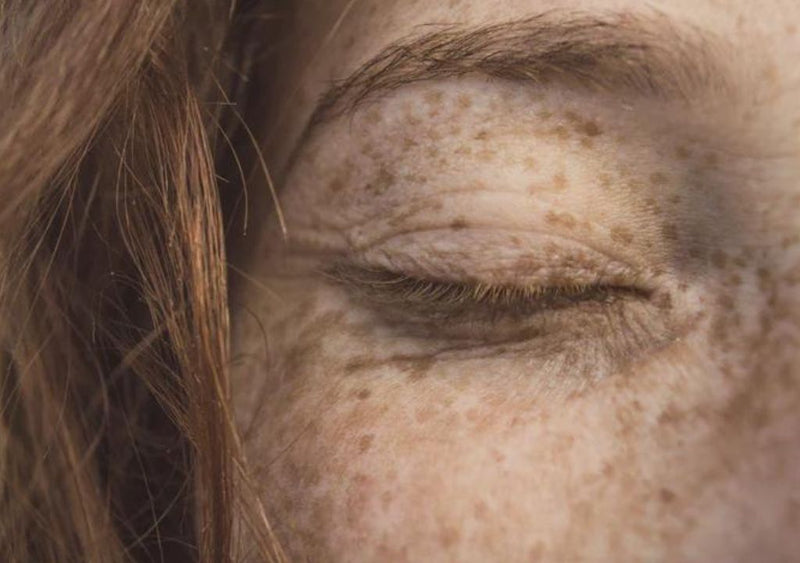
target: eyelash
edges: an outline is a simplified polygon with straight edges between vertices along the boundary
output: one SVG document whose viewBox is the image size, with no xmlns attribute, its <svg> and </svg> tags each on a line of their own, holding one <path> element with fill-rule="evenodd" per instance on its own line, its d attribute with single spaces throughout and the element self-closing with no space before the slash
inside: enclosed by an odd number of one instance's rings
<svg viewBox="0 0 800 563">
<path fill-rule="evenodd" d="M 646 300 L 651 297 L 648 291 L 632 286 L 597 284 L 578 284 L 554 286 L 532 285 L 496 285 L 478 282 L 453 281 L 418 278 L 389 270 L 339 264 L 327 272 L 329 276 L 346 287 L 359 299 L 395 323 L 433 328 L 437 335 L 446 335 L 450 332 L 474 338 L 481 338 L 504 325 L 505 332 L 524 336 L 527 332 L 523 328 L 547 320 L 549 315 L 570 311 L 607 312 L 608 306 L 624 300 Z M 468 326 L 469 331 L 453 330 L 453 326 L 461 327 Z"/>
</svg>

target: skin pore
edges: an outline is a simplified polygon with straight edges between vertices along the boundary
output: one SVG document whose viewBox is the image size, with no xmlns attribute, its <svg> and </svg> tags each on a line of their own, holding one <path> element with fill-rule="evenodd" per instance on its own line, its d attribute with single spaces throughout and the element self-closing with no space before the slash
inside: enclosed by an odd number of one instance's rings
<svg viewBox="0 0 800 563">
<path fill-rule="evenodd" d="M 286 43 L 285 70 L 277 84 L 272 159 L 287 236 L 273 213 L 257 240 L 244 287 L 234 297 L 234 406 L 272 523 L 289 554 L 302 561 L 608 561 L 790 561 L 800 548 L 800 141 L 800 5 L 791 1 L 712 0 L 663 2 L 501 1 L 406 2 L 301 0 Z M 494 24 L 507 24 L 486 52 L 520 54 L 520 45 L 540 49 L 548 64 L 509 73 L 509 57 L 479 67 L 487 53 L 464 57 L 464 46 L 484 40 Z M 545 32 L 558 24 L 571 31 L 576 55 L 559 64 Z M 614 51 L 607 61 L 580 57 L 582 41 L 596 54 L 603 45 L 652 44 L 642 56 Z M 412 58 L 388 67 L 362 65 L 399 40 Z M 327 95 L 323 111 L 314 108 L 333 82 L 360 72 L 368 78 Z M 445 48 L 423 50 L 419 39 L 444 30 L 461 35 L 429 39 Z M 558 66 L 582 65 L 579 77 Z"/>
</svg>

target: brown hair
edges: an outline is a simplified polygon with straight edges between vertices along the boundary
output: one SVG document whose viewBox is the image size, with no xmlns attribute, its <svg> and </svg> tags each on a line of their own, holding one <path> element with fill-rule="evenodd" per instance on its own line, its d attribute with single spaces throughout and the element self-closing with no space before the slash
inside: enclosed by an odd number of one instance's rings
<svg viewBox="0 0 800 563">
<path fill-rule="evenodd" d="M 246 555 L 236 548 L 255 545 L 260 559 L 282 559 L 254 493 L 244 494 L 249 484 L 228 405 L 228 313 L 224 226 L 236 207 L 257 153 L 245 128 L 249 104 L 243 82 L 254 77 L 254 53 L 263 52 L 265 2 L 226 0 L 75 0 L 55 2 L 0 0 L 0 306 L 2 310 L 0 399 L 0 558 L 4 561 L 225 561 Z M 234 525 L 234 515 L 242 515 L 243 526 Z"/>
</svg>

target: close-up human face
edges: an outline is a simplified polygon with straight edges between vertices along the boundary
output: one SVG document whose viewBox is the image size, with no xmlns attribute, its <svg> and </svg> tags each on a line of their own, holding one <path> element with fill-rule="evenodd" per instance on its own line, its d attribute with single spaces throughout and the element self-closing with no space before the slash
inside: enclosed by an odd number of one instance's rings
<svg viewBox="0 0 800 563">
<path fill-rule="evenodd" d="M 651 0 L 454 0 L 450 1 L 302 0 L 285 23 L 282 70 L 274 81 L 270 155 L 279 205 L 262 230 L 245 277 L 252 282 L 233 299 L 234 408 L 271 523 L 288 554 L 299 561 L 790 561 L 800 551 L 800 65 L 800 4 L 792 0 Z"/>
</svg>

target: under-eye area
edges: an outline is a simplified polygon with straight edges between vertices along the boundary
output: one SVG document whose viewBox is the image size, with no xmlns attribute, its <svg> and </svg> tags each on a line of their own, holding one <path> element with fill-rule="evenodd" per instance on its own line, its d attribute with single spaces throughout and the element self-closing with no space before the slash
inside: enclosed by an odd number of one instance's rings
<svg viewBox="0 0 800 563">
<path fill-rule="evenodd" d="M 363 309 L 382 339 L 395 342 L 403 340 L 415 343 L 415 348 L 432 353 L 442 362 L 494 357 L 498 360 L 509 358 L 527 362 L 532 376 L 549 379 L 555 377 L 589 381 L 607 376 L 667 345 L 676 337 L 675 323 L 664 292 L 657 298 L 653 289 L 601 282 L 568 284 L 566 274 L 559 285 L 538 285 L 489 284 L 473 281 L 423 278 L 381 268 L 339 262 L 325 270 L 323 276 L 347 294 L 349 306 Z"/>
</svg>

